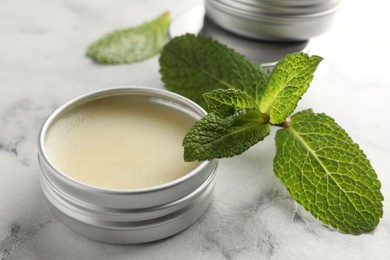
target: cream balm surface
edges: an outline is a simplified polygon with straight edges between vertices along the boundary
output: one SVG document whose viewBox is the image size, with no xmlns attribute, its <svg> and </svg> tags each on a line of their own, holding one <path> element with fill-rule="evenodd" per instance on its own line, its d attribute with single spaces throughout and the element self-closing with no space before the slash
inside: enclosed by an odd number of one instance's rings
<svg viewBox="0 0 390 260">
<path fill-rule="evenodd" d="M 163 184 L 184 176 L 199 165 L 199 163 L 188 163 L 183 160 L 182 140 L 194 122 L 194 118 L 162 102 L 158 102 L 136 97 L 124 95 L 120 96 L 112 96 L 86 102 L 65 112 L 50 127 L 45 138 L 45 150 L 51 163 L 64 174 L 80 182 L 101 188 L 116 189 L 136 189 L 150 187 Z"/>
</svg>

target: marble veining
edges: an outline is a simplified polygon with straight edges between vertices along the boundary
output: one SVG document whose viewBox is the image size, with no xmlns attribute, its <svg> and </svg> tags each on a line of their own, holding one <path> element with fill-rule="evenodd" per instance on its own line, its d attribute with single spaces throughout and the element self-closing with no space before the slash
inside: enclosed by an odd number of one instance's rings
<svg viewBox="0 0 390 260">
<path fill-rule="evenodd" d="M 26 148 L 31 144 L 35 145 L 40 128 L 44 120 L 47 115 L 41 113 L 55 107 L 52 105 L 46 108 L 41 104 L 36 104 L 30 100 L 26 99 L 22 99 L 16 101 L 4 110 L 0 118 L 0 122 L 1 126 L 0 131 L 0 151 L 3 151 L 15 157 L 26 167 L 30 166 L 32 160 L 36 159 L 34 155 Z M 24 117 L 28 118 L 28 120 L 20 120 Z"/>
<path fill-rule="evenodd" d="M 389 7 L 386 1 L 375 1 L 370 4 L 363 0 L 343 1 L 332 31 L 312 40 L 310 52 L 325 57 L 317 71 L 312 85 L 299 104 L 297 110 L 313 108 L 315 112 L 324 112 L 333 117 L 344 128 L 366 153 L 381 180 L 384 198 L 384 215 L 375 231 L 357 236 L 346 235 L 326 226 L 314 218 L 292 199 L 285 188 L 273 174 L 272 161 L 275 153 L 274 136 L 276 127 L 268 138 L 237 157 L 220 160 L 213 202 L 205 214 L 193 225 L 179 234 L 163 240 L 139 245 L 114 245 L 100 243 L 83 237 L 70 230 L 55 218 L 44 199 L 39 183 L 40 172 L 37 157 L 37 140 L 39 131 L 46 117 L 57 107 L 78 95 L 108 87 L 130 85 L 163 88 L 159 73 L 158 56 L 130 65 L 109 66 L 96 64 L 86 57 L 86 50 L 90 43 L 111 30 L 141 23 L 169 9 L 173 16 L 203 1 L 199 0 L 138 1 L 78 0 L 61 1 L 57 0 L 2 0 L 0 10 L 0 254 L 0 260 L 28 259 L 284 259 L 390 259 L 390 183 L 388 157 L 390 153 L 389 121 L 386 114 L 390 111 L 390 74 L 388 70 L 390 38 L 386 26 L 390 21 L 387 11 Z"/>
<path fill-rule="evenodd" d="M 0 245 L 0 251 L 2 259 L 6 259 L 6 257 L 10 255 L 15 249 L 18 245 L 20 241 L 20 225 L 17 223 L 13 223 L 11 226 L 10 235 L 3 240 Z"/>
<path fill-rule="evenodd" d="M 12 257 L 13 251 L 17 250 L 18 246 L 22 244 L 25 240 L 30 239 L 34 236 L 34 234 L 38 232 L 48 224 L 52 220 L 48 220 L 38 225 L 33 227 L 32 229 L 29 227 L 25 230 L 23 226 L 20 223 L 16 222 L 11 224 L 10 229 L 10 233 L 0 244 L 0 256 L 2 260 L 4 259 L 8 259 L 8 257 Z"/>
</svg>

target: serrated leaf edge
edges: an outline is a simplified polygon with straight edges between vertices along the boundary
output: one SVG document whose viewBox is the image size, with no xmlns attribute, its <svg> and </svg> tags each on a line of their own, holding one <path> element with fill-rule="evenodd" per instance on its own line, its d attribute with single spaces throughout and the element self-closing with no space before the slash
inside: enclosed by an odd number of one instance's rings
<svg viewBox="0 0 390 260">
<path fill-rule="evenodd" d="M 132 32 L 136 35 L 148 34 L 156 37 L 154 38 L 158 38 L 156 35 L 156 28 L 160 28 L 161 24 L 168 26 L 170 19 L 170 13 L 167 11 L 150 21 L 147 21 L 139 25 L 134 26 L 115 30 L 105 34 L 93 43 L 88 47 L 86 55 L 95 61 L 99 63 L 106 64 L 127 64 L 144 60 L 154 56 L 162 50 L 162 47 L 156 48 L 157 41 L 153 41 L 154 51 L 147 55 L 141 56 L 143 57 L 138 57 L 131 61 L 126 61 L 124 60 L 120 61 L 105 57 L 105 56 L 101 57 L 98 50 L 99 50 L 101 42 L 107 38 L 111 37 L 116 34 L 124 33 L 128 33 Z M 137 32 L 138 30 L 142 30 L 151 25 L 153 25 L 151 29 L 141 33 Z M 165 35 L 166 34 L 167 28 L 163 29 Z"/>
<path fill-rule="evenodd" d="M 367 220 L 355 206 L 351 201 L 350 197 L 347 192 L 345 192 L 334 179 L 329 171 L 320 159 L 315 152 L 306 142 L 299 134 L 299 132 L 295 130 L 291 124 L 287 126 L 286 130 L 290 132 L 296 140 L 298 140 L 305 148 L 310 154 L 319 164 L 324 171 L 332 180 L 337 186 L 345 195 L 349 200 L 351 205 L 352 205 L 355 210 L 361 217 L 366 222 L 367 226 L 372 226 L 372 223 L 368 221 Z M 307 209 L 311 214 L 325 223 L 329 224 L 334 227 L 338 229 L 340 228 L 340 227 L 328 221 L 324 221 L 320 216 L 311 211 L 303 205 L 305 209 Z M 359 234 L 363 232 L 358 232 L 354 230 L 349 230 L 347 231 L 354 234 Z M 374 216 L 373 214 L 369 213 L 370 215 Z M 299 199 L 295 201 L 299 202 Z M 346 231 L 348 230 L 344 230 L 342 231 Z"/>
</svg>

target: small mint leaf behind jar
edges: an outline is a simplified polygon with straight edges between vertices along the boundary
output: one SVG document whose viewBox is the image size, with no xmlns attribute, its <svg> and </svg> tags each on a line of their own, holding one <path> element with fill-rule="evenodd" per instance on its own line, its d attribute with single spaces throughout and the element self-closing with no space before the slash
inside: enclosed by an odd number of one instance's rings
<svg viewBox="0 0 390 260">
<path fill-rule="evenodd" d="M 144 60 L 159 53 L 168 40 L 168 36 L 167 31 L 170 20 L 170 16 L 167 11 L 155 19 L 138 26 L 114 31 L 104 36 L 89 47 L 87 55 L 97 62 L 108 64 L 125 64 Z"/>
<path fill-rule="evenodd" d="M 383 197 L 380 191 L 381 184 L 368 159 L 360 148 L 334 120 L 325 114 L 316 114 L 309 110 L 305 110 L 292 116 L 291 120 L 284 129 L 278 130 L 275 138 L 277 151 L 274 161 L 274 171 L 276 175 L 287 188 L 292 198 L 294 199 L 313 215 L 324 223 L 332 226 L 345 233 L 358 234 L 371 231 L 377 226 L 383 214 Z"/>
</svg>

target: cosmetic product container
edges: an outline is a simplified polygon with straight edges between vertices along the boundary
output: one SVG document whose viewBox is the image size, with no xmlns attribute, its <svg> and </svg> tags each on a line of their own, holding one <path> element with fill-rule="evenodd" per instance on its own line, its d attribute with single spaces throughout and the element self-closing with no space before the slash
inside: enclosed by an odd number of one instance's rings
<svg viewBox="0 0 390 260">
<path fill-rule="evenodd" d="M 273 41 L 303 41 L 319 35 L 327 31 L 332 26 L 335 14 L 341 0 L 205 0 L 205 5 L 207 16 L 222 28 L 238 35 L 254 39 Z"/>
<path fill-rule="evenodd" d="M 38 157 L 41 169 L 41 187 L 50 207 L 59 220 L 71 229 L 86 237 L 103 242 L 123 244 L 148 242 L 172 236 L 188 227 L 203 215 L 211 201 L 216 178 L 217 160 L 194 162 L 187 172 L 164 183 L 151 184 L 143 183 L 140 187 L 130 188 L 122 185 L 132 184 L 127 178 L 135 177 L 144 180 L 133 172 L 127 177 L 126 170 L 121 172 L 124 176 L 116 174 L 113 168 L 138 162 L 137 156 L 129 153 L 129 160 L 119 161 L 117 166 L 112 163 L 111 157 L 132 139 L 120 141 L 106 149 L 75 148 L 84 142 L 98 145 L 102 138 L 96 138 L 95 130 L 104 135 L 104 129 L 112 125 L 102 117 L 122 107 L 118 103 L 123 102 L 129 105 L 128 110 L 135 109 L 139 103 L 143 109 L 148 106 L 155 107 L 153 111 L 166 110 L 180 128 L 180 121 L 194 123 L 207 114 L 202 108 L 193 102 L 181 96 L 168 91 L 143 87 L 115 87 L 94 92 L 73 99 L 56 109 L 46 120 L 40 131 L 38 145 Z M 80 174 L 84 174 L 84 168 L 95 169 L 90 164 L 89 157 L 103 156 L 98 162 L 105 166 L 95 170 L 97 174 L 103 175 L 103 182 L 93 183 L 95 176 L 93 170 L 87 179 L 79 179 L 70 174 L 73 168 L 82 167 Z M 164 170 L 165 164 L 175 167 L 178 161 L 158 158 L 137 166 L 140 171 L 161 161 L 165 162 L 156 168 L 170 176 L 170 170 Z M 56 146 L 56 139 L 50 147 L 51 138 L 56 138 L 54 130 L 61 132 L 61 127 L 68 127 L 71 123 L 75 124 L 62 134 L 70 134 L 68 142 Z M 102 105 L 108 107 L 90 117 L 84 109 L 93 109 Z M 68 154 L 83 161 L 67 169 L 68 164 L 72 165 L 72 159 L 64 159 Z M 150 149 L 161 149 L 163 158 L 172 152 L 157 144 Z M 148 156 L 147 152 L 141 153 L 142 149 L 137 146 L 134 153 L 139 153 L 140 160 Z M 93 131 L 75 140 L 72 135 L 78 136 L 80 131 Z M 108 131 L 115 142 L 121 135 Z M 140 147 L 145 139 L 134 137 Z M 90 122 L 98 122 L 99 126 L 88 128 Z M 83 127 L 77 129 L 78 120 L 82 123 Z M 74 113 L 80 113 L 81 118 L 73 117 Z M 151 127 L 149 135 L 158 130 Z M 115 182 L 109 184 L 112 178 L 120 178 Z M 62 168 L 60 161 L 68 160 Z M 54 155 L 58 152 L 60 155 L 56 160 Z M 121 113 L 127 114 L 127 109 Z"/>
</svg>

